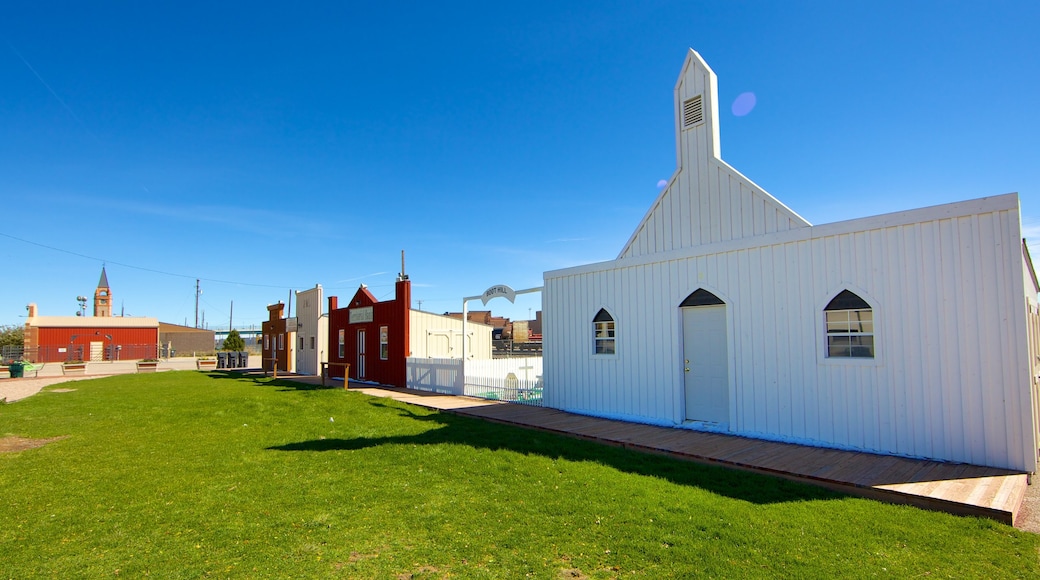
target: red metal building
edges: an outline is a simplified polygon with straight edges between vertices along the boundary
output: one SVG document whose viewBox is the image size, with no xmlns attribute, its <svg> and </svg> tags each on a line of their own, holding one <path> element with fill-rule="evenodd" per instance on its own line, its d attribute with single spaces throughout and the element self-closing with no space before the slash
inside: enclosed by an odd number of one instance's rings
<svg viewBox="0 0 1040 580">
<path fill-rule="evenodd" d="M 395 284 L 395 300 L 379 302 L 363 284 L 346 307 L 339 308 L 337 296 L 329 297 L 329 331 L 328 360 L 330 364 L 330 376 L 342 378 L 344 368 L 336 363 L 350 363 L 349 376 L 351 380 L 360 380 L 401 387 L 406 387 L 407 367 L 407 358 L 410 354 L 409 325 L 411 306 L 410 281 L 402 275 Z"/>
<path fill-rule="evenodd" d="M 35 304 L 30 304 L 25 327 L 25 357 L 34 362 L 59 362 L 71 360 L 98 361 L 131 360 L 158 357 L 158 334 L 159 324 L 157 319 L 144 317 L 80 317 L 38 316 Z"/>
</svg>

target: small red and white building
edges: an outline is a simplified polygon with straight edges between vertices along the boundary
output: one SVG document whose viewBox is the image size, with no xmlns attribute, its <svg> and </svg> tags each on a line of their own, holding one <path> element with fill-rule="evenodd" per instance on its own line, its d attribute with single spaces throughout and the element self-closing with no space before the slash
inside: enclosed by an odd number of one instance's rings
<svg viewBox="0 0 1040 580">
<path fill-rule="evenodd" d="M 407 275 L 400 275 L 395 284 L 395 296 L 393 300 L 379 301 L 363 284 L 347 304 L 341 308 L 336 296 L 329 297 L 328 330 L 328 352 L 329 376 L 342 379 L 348 364 L 350 380 L 370 382 L 401 387 L 409 386 L 408 371 L 409 359 L 458 359 L 462 357 L 464 342 L 470 358 L 490 359 L 492 351 L 492 326 L 471 323 L 465 326 L 467 340 L 463 341 L 463 321 L 444 316 L 411 309 L 411 286 Z"/>
</svg>

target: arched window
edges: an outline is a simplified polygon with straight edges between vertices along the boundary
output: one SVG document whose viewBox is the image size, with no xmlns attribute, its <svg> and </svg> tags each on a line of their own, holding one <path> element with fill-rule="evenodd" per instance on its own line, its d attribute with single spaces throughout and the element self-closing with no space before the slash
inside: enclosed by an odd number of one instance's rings
<svg viewBox="0 0 1040 580">
<path fill-rule="evenodd" d="M 611 315 L 604 309 L 600 309 L 593 319 L 594 343 L 594 353 L 602 355 L 614 355 L 616 351 L 615 322 Z"/>
<path fill-rule="evenodd" d="M 824 310 L 827 346 L 826 357 L 831 358 L 875 358 L 873 313 L 871 306 L 859 296 L 847 290 L 843 290 L 828 303 Z"/>
</svg>

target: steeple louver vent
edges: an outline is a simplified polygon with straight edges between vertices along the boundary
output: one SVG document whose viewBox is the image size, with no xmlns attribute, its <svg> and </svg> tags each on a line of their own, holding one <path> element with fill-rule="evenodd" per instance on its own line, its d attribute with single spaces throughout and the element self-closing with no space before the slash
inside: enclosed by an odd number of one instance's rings
<svg viewBox="0 0 1040 580">
<path fill-rule="evenodd" d="M 683 102 L 683 129 L 689 128 L 703 123 L 704 119 L 703 115 L 702 98 L 701 94 L 696 96 Z"/>
</svg>

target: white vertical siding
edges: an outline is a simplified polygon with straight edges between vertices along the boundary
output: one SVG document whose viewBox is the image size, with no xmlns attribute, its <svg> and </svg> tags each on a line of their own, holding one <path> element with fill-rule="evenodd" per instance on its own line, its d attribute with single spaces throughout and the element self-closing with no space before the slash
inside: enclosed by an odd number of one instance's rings
<svg viewBox="0 0 1040 580">
<path fill-rule="evenodd" d="M 464 382 L 462 370 L 463 360 L 459 358 L 421 358 L 409 357 L 406 362 L 406 387 L 410 389 L 456 395 L 464 395 Z"/>
<path fill-rule="evenodd" d="M 462 358 L 462 320 L 426 312 L 411 310 L 409 323 L 410 347 L 410 358 Z M 492 359 L 492 328 L 486 325 L 467 322 L 466 331 L 470 335 L 467 343 L 469 352 L 472 358 L 481 359 Z"/>
<path fill-rule="evenodd" d="M 705 254 L 668 254 L 664 260 L 622 260 L 603 266 L 546 274 L 546 404 L 566 410 L 678 424 L 684 420 L 681 333 L 678 304 L 690 293 L 703 286 L 728 301 L 732 356 L 731 431 L 882 452 L 1031 470 L 1035 469 L 1035 434 L 1017 209 L 1007 209 L 1007 198 L 993 198 L 998 210 L 949 216 L 957 204 L 809 229 L 761 246 L 724 248 Z M 875 308 L 877 359 L 865 361 L 825 359 L 822 308 L 843 288 L 859 294 Z M 618 354 L 613 358 L 592 355 L 592 318 L 601 306 L 609 309 L 618 325 Z"/>
<path fill-rule="evenodd" d="M 328 318 L 321 315 L 325 304 L 321 284 L 316 287 L 305 291 L 296 292 L 296 310 L 298 323 L 297 336 L 296 340 L 303 339 L 303 348 L 299 349 L 296 343 L 296 372 L 309 375 L 317 375 L 320 371 L 321 363 L 328 361 L 326 350 L 328 346 L 327 336 Z M 311 348 L 313 338 L 314 348 Z"/>
<path fill-rule="evenodd" d="M 809 226 L 806 221 L 723 161 L 720 156 L 716 76 L 704 61 L 691 50 L 675 88 L 675 119 L 677 162 L 676 173 L 650 209 L 621 253 L 620 257 L 634 257 Z M 682 103 L 699 95 L 703 98 L 704 122 L 697 127 L 682 129 Z"/>
</svg>

